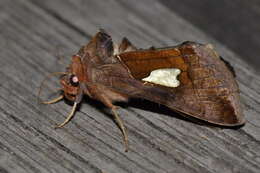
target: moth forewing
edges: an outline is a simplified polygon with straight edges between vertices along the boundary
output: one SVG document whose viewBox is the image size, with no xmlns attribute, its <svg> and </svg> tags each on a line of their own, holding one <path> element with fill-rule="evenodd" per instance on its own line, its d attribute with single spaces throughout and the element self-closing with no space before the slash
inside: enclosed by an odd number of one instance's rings
<svg viewBox="0 0 260 173">
<path fill-rule="evenodd" d="M 138 95 L 138 97 L 143 97 L 151 101 L 157 102 L 179 112 L 185 113 L 188 116 L 192 117 L 214 124 L 225 126 L 238 126 L 245 123 L 244 116 L 240 105 L 238 87 L 234 78 L 226 64 L 222 62 L 219 56 L 215 51 L 212 46 L 200 44 L 192 42 L 186 42 L 177 46 L 163 49 L 143 50 L 119 54 L 120 58 L 127 67 L 136 80 L 146 81 L 150 83 L 159 84 L 151 86 L 146 84 L 141 90 L 144 90 L 143 93 Z M 170 69 L 174 68 L 182 70 L 178 77 L 179 83 L 169 84 L 165 81 L 163 69 Z M 148 95 L 152 91 L 153 95 Z M 174 94 L 174 98 L 170 96 Z"/>
</svg>

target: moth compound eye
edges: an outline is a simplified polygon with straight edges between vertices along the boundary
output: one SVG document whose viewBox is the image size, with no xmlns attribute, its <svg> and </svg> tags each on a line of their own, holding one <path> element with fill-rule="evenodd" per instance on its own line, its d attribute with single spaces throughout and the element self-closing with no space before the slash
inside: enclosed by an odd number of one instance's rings
<svg viewBox="0 0 260 173">
<path fill-rule="evenodd" d="M 74 75 L 71 75 L 70 78 L 70 84 L 73 86 L 78 86 L 79 82 L 78 77 Z"/>
</svg>

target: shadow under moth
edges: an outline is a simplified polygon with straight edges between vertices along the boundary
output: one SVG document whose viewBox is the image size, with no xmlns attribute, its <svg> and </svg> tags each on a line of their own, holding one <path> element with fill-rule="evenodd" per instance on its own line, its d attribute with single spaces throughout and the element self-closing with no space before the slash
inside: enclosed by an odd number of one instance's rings
<svg viewBox="0 0 260 173">
<path fill-rule="evenodd" d="M 72 56 L 71 64 L 67 68 L 66 72 L 56 73 L 60 75 L 60 83 L 62 87 L 62 95 L 53 100 L 42 103 L 49 104 L 54 103 L 64 98 L 74 102 L 72 110 L 64 122 L 57 126 L 58 129 L 68 123 L 74 114 L 77 107 L 82 101 L 83 94 L 101 102 L 107 107 L 111 109 L 112 114 L 122 133 L 126 152 L 128 149 L 128 136 L 123 122 L 117 114 L 117 107 L 112 103 L 117 102 L 127 102 L 129 98 L 143 98 L 166 106 L 182 115 L 204 121 L 213 124 L 223 126 L 239 126 L 245 123 L 244 116 L 241 107 L 239 97 L 239 91 L 234 72 L 230 64 L 220 57 L 214 50 L 212 45 L 208 44 L 205 45 L 193 42 L 185 42 L 176 46 L 164 48 L 137 49 L 127 38 L 123 38 L 120 44 L 117 45 L 113 43 L 111 38 L 103 29 L 93 37 L 89 43 L 81 48 L 78 53 Z"/>
</svg>

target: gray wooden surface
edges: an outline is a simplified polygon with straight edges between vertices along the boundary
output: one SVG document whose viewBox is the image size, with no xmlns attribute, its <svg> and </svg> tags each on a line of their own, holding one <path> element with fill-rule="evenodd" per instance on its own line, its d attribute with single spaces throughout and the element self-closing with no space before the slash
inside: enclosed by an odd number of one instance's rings
<svg viewBox="0 0 260 173">
<path fill-rule="evenodd" d="M 38 172 L 96 172 L 113 173 L 136 172 L 158 173 L 187 172 L 220 172 L 224 173 L 237 172 L 245 173 L 250 172 L 260 172 L 260 77 L 256 75 L 256 71 L 242 59 L 238 53 L 233 52 L 220 42 L 216 41 L 212 36 L 202 29 L 197 27 L 174 12 L 168 6 L 161 2 L 144 0 L 121 1 L 51 0 L 0 0 L 0 7 L 0 168 L 0 172 L 6 173 L 19 172 L 23 173 Z M 79 47 L 89 41 L 90 37 L 96 33 L 99 28 L 103 28 L 113 35 L 114 41 L 126 36 L 139 47 L 162 46 L 174 45 L 183 41 L 188 40 L 214 44 L 219 53 L 234 66 L 241 91 L 241 96 L 247 121 L 246 125 L 239 129 L 224 129 L 199 125 L 183 119 L 176 114 L 165 110 L 165 108 L 152 103 L 140 100 L 131 101 L 126 107 L 122 108 L 119 112 L 127 127 L 130 140 L 130 151 L 125 153 L 121 138 L 121 133 L 102 104 L 89 99 L 85 101 L 71 122 L 63 129 L 54 130 L 53 125 L 64 120 L 71 107 L 63 102 L 51 105 L 39 105 L 36 98 L 40 83 L 47 74 L 57 71 L 64 71 L 70 60 L 70 55 L 78 51 Z M 45 91 L 52 93 L 55 89 L 55 79 L 48 81 Z"/>
</svg>

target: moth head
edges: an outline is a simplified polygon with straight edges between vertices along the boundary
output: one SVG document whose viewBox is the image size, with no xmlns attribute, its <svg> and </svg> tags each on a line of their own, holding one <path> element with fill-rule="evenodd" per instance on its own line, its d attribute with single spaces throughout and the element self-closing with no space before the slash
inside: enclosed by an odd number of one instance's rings
<svg viewBox="0 0 260 173">
<path fill-rule="evenodd" d="M 76 55 L 75 54 L 72 58 L 72 61 L 70 65 L 67 69 L 67 71 L 60 79 L 60 84 L 62 85 L 62 89 L 66 98 L 67 99 L 71 101 L 75 102 L 78 96 L 81 95 L 82 95 L 82 90 L 84 89 L 82 87 L 84 83 L 84 71 L 83 64 L 82 64 L 80 56 Z"/>
<path fill-rule="evenodd" d="M 71 101 L 75 101 L 76 97 L 77 93 L 78 95 L 79 89 L 79 81 L 77 76 L 73 74 L 67 74 L 63 76 L 62 76 L 60 80 L 61 86 L 62 84 L 62 89 L 64 93 L 65 98 Z"/>
<path fill-rule="evenodd" d="M 81 101 L 83 96 L 83 92 L 85 89 L 84 80 L 84 70 L 83 65 L 81 61 L 81 57 L 78 55 L 76 55 L 72 57 L 72 62 L 69 67 L 68 67 L 66 72 L 58 72 L 52 73 L 49 75 L 43 80 L 39 90 L 38 97 L 39 101 L 41 91 L 43 86 L 44 82 L 52 76 L 57 75 L 61 75 L 60 79 L 60 83 L 62 86 L 61 90 L 63 91 L 63 94 L 59 96 L 59 97 L 49 101 L 40 102 L 46 104 L 51 104 L 56 102 L 64 98 L 64 97 L 69 100 L 73 102 L 74 102 L 72 110 L 64 122 L 57 126 L 55 127 L 58 128 L 63 127 L 65 124 L 69 122 L 76 110 L 77 106 Z"/>
</svg>

